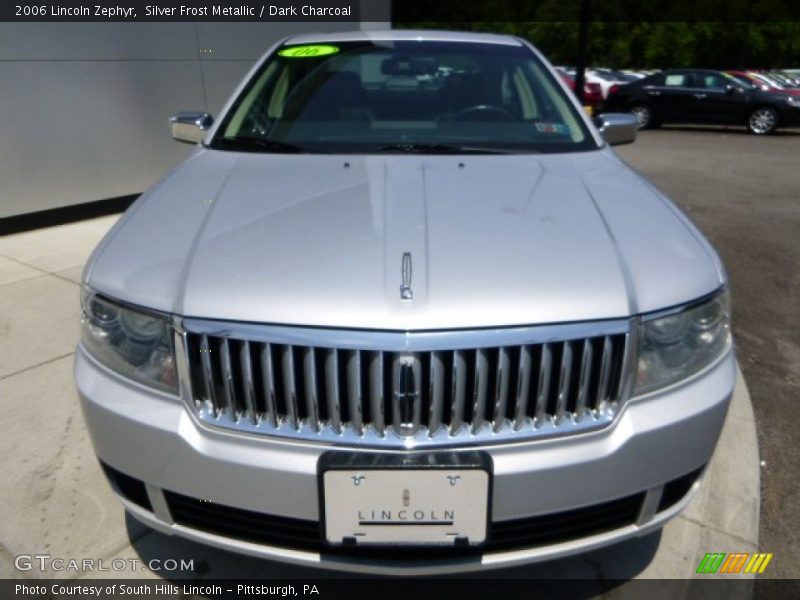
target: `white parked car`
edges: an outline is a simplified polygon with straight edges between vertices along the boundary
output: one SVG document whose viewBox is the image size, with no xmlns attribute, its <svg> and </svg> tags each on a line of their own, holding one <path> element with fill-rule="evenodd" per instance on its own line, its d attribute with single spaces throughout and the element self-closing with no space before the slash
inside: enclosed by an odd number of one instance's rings
<svg viewBox="0 0 800 600">
<path fill-rule="evenodd" d="M 608 98 L 609 93 L 613 86 L 619 87 L 626 85 L 628 82 L 611 72 L 604 70 L 596 70 L 592 69 L 585 72 L 586 81 L 590 83 L 595 83 L 599 85 L 604 99 Z"/>
</svg>

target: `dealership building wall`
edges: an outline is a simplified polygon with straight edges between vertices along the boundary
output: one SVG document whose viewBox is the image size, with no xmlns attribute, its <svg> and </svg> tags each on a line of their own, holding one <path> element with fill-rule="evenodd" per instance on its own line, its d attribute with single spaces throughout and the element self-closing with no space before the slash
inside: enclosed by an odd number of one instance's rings
<svg viewBox="0 0 800 600">
<path fill-rule="evenodd" d="M 335 31 L 359 28 L 358 23 L 0 23 L 0 218 L 140 193 L 190 153 L 192 147 L 172 141 L 167 120 L 175 111 L 202 109 L 216 116 L 240 79 L 266 49 L 285 35 L 313 31 Z M 360 25 L 364 28 L 388 28 L 388 21 Z"/>
</svg>

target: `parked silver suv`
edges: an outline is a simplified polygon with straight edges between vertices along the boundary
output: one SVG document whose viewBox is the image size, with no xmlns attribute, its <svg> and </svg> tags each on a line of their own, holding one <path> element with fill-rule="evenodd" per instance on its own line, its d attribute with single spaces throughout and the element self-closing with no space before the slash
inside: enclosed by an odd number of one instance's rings
<svg viewBox="0 0 800 600">
<path fill-rule="evenodd" d="M 716 444 L 732 392 L 735 372 L 724 270 L 715 252 L 678 209 L 618 158 L 608 144 L 634 141 L 636 125 L 631 116 L 607 115 L 592 123 L 542 56 L 522 39 L 482 34 L 389 31 L 292 37 L 275 46 L 249 73 L 216 124 L 203 112 L 174 117 L 174 137 L 199 144 L 191 157 L 140 198 L 102 241 L 84 271 L 82 337 L 74 374 L 95 451 L 129 514 L 162 532 L 261 557 L 344 570 L 416 574 L 506 566 L 576 553 L 656 530 L 687 505 Z"/>
</svg>

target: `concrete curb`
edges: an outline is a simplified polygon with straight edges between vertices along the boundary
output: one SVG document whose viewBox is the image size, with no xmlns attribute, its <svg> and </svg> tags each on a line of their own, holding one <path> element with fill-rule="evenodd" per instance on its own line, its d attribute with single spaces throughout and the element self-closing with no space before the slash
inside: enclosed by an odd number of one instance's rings
<svg viewBox="0 0 800 600">
<path fill-rule="evenodd" d="M 760 515 L 760 457 L 753 409 L 748 389 L 741 371 L 738 367 L 736 387 L 721 437 L 702 485 L 696 497 L 679 519 L 699 523 L 757 547 Z"/>
<path fill-rule="evenodd" d="M 647 567 L 636 575 L 636 579 L 668 578 L 673 579 L 752 577 L 747 575 L 698 575 L 695 570 L 707 552 L 752 552 L 758 550 L 758 540 L 760 509 L 760 461 L 754 414 L 747 386 L 740 369 L 737 368 L 737 381 L 726 421 L 718 444 L 698 492 L 684 512 L 664 527 L 655 553 Z M 614 562 L 612 556 L 608 556 L 606 577 L 613 577 L 613 564 L 620 560 L 619 553 Z M 749 597 L 749 586 L 740 586 L 744 597 Z"/>
</svg>

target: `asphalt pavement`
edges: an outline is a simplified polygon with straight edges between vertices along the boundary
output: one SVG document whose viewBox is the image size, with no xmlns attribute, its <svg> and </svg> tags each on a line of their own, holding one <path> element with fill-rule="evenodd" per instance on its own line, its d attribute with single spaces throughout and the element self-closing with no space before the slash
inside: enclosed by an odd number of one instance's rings
<svg viewBox="0 0 800 600">
<path fill-rule="evenodd" d="M 761 456 L 761 511 L 759 544 L 762 552 L 772 552 L 776 555 L 763 577 L 800 578 L 800 431 L 800 249 L 800 130 L 782 130 L 771 136 L 758 137 L 745 133 L 744 128 L 667 127 L 643 132 L 634 144 L 618 148 L 618 154 L 651 180 L 687 213 L 719 251 L 730 276 L 734 334 L 739 362 L 750 390 L 755 415 Z"/>
</svg>

